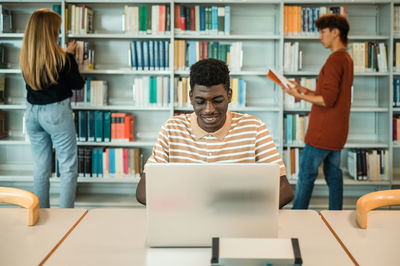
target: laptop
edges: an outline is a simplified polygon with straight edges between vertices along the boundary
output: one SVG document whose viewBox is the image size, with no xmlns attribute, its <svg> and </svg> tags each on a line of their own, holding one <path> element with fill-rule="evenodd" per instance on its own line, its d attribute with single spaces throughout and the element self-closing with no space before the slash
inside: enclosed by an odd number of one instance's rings
<svg viewBox="0 0 400 266">
<path fill-rule="evenodd" d="M 146 169 L 146 199 L 147 205 L 146 210 L 147 214 L 146 241 L 147 245 L 153 247 L 206 247 L 211 246 L 212 237 L 237 237 L 266 238 L 277 237 L 278 226 L 279 192 L 279 182 L 280 176 L 279 165 L 258 163 L 244 164 L 202 164 L 180 163 L 169 163 L 167 164 L 147 164 Z"/>
</svg>

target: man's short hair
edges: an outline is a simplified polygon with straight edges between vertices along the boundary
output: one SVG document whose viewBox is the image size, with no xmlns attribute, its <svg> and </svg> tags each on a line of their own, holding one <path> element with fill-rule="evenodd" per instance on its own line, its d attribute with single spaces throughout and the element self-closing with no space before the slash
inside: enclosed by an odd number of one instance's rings
<svg viewBox="0 0 400 266">
<path fill-rule="evenodd" d="M 347 45 L 348 41 L 348 33 L 350 29 L 349 23 L 348 22 L 345 16 L 337 14 L 333 14 L 329 13 L 331 14 L 326 14 L 320 17 L 315 21 L 315 25 L 317 26 L 318 30 L 323 30 L 321 29 L 329 28 L 330 30 L 335 29 L 335 28 L 339 30 L 340 34 L 340 38 L 343 43 L 343 44 Z"/>
<path fill-rule="evenodd" d="M 190 67 L 190 86 L 192 91 L 195 85 L 195 84 L 204 86 L 209 87 L 216 85 L 223 84 L 227 92 L 230 88 L 230 82 L 229 69 L 225 62 L 211 58 L 207 58 L 209 59 L 204 59 L 197 62 Z"/>
</svg>

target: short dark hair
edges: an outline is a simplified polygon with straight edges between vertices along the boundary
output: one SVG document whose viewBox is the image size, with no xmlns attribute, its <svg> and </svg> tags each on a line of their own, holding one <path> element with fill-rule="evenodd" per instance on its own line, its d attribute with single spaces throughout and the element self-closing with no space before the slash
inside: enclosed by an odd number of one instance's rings
<svg viewBox="0 0 400 266">
<path fill-rule="evenodd" d="M 204 86 L 209 87 L 216 85 L 223 84 L 227 92 L 230 88 L 230 82 L 229 69 L 225 62 L 212 58 L 204 59 L 197 62 L 190 67 L 190 86 L 192 91 L 195 85 L 195 84 Z"/>
<path fill-rule="evenodd" d="M 330 30 L 335 29 L 335 28 L 339 30 L 340 34 L 340 38 L 342 42 L 346 45 L 347 45 L 348 41 L 348 33 L 350 29 L 349 23 L 348 22 L 345 16 L 342 15 L 329 13 L 324 15 L 320 17 L 315 21 L 315 25 L 317 26 L 318 30 L 323 30 L 321 29 L 329 28 Z"/>
</svg>

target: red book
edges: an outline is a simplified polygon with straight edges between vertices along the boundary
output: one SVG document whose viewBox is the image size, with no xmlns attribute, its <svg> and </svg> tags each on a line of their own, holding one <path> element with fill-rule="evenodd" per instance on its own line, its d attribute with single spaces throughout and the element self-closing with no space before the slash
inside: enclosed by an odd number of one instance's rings
<svg viewBox="0 0 400 266">
<path fill-rule="evenodd" d="M 180 29 L 184 31 L 186 30 L 186 20 L 185 7 L 181 5 L 180 8 Z"/>
<path fill-rule="evenodd" d="M 128 154 L 128 150 L 127 148 L 123 148 L 123 171 L 124 175 L 129 175 L 129 169 Z"/>
<path fill-rule="evenodd" d="M 191 31 L 195 31 L 196 30 L 195 25 L 195 9 L 194 7 L 190 7 L 190 29 Z"/>
</svg>

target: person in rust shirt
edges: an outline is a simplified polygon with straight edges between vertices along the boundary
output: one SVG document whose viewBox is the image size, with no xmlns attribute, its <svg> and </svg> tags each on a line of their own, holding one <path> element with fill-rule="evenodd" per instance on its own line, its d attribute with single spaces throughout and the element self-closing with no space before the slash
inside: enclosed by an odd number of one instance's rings
<svg viewBox="0 0 400 266">
<path fill-rule="evenodd" d="M 296 189 L 293 209 L 307 209 L 309 204 L 315 180 L 318 174 L 318 167 L 323 161 L 323 170 L 329 189 L 329 210 L 342 210 L 343 192 L 343 185 L 342 172 L 340 168 L 340 153 L 344 146 L 348 134 L 351 99 L 351 89 L 353 82 L 353 62 L 346 50 L 348 40 L 347 36 L 350 27 L 345 17 L 341 15 L 328 14 L 320 17 L 315 23 L 320 32 L 320 39 L 323 46 L 329 48 L 332 52 L 319 73 L 316 90 L 315 92 L 301 86 L 295 82 L 288 88 L 282 87 L 285 92 L 299 99 L 312 103 L 308 129 L 305 138 L 305 146 L 300 166 L 298 183 Z"/>
</svg>

